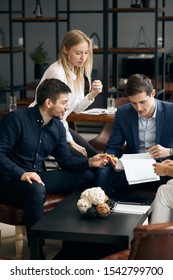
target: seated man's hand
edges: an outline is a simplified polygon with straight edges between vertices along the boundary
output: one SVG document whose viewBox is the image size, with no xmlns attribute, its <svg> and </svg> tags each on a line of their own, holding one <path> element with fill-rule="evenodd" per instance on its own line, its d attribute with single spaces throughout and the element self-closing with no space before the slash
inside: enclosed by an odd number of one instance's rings
<svg viewBox="0 0 173 280">
<path fill-rule="evenodd" d="M 23 173 L 23 174 L 20 179 L 22 181 L 26 181 L 30 184 L 32 184 L 32 181 L 34 181 L 43 185 L 44 187 L 44 184 L 39 175 L 35 172 L 27 172 Z"/>
<path fill-rule="evenodd" d="M 108 162 L 107 155 L 105 154 L 98 154 L 96 155 L 91 158 L 89 158 L 89 162 L 88 162 L 90 167 L 97 167 L 101 168 L 105 166 L 105 164 L 106 166 Z"/>
<path fill-rule="evenodd" d="M 166 148 L 158 144 L 159 145 L 155 145 L 149 148 L 148 151 L 150 154 L 152 158 L 165 158 L 170 156 L 170 148 Z"/>
</svg>

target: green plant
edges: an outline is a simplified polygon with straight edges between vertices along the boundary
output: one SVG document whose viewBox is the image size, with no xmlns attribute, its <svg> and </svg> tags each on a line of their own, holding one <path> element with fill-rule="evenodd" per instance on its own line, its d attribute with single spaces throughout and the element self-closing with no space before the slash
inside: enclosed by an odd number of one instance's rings
<svg viewBox="0 0 173 280">
<path fill-rule="evenodd" d="M 8 81 L 2 78 L 1 74 L 0 76 L 0 91 L 5 91 L 7 89 L 8 85 Z"/>
<path fill-rule="evenodd" d="M 30 54 L 29 54 L 31 58 L 35 64 L 39 65 L 47 63 L 50 59 L 50 58 L 47 51 L 44 48 L 44 44 L 43 42 L 39 42 L 38 44 Z"/>
<path fill-rule="evenodd" d="M 173 64 L 173 46 L 168 53 L 167 52 L 165 62 L 169 64 Z"/>
</svg>

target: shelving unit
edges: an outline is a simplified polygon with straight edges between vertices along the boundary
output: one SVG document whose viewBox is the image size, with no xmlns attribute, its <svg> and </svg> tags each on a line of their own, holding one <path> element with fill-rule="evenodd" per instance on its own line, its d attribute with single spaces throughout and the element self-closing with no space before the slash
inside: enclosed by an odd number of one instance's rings
<svg viewBox="0 0 173 280">
<path fill-rule="evenodd" d="M 68 25 L 68 19 L 65 17 L 59 17 L 58 6 L 58 0 L 54 0 L 55 8 L 55 16 L 53 17 L 25 17 L 26 11 L 25 4 L 25 0 L 21 0 L 21 9 L 19 10 L 15 10 L 14 4 L 12 0 L 9 0 L 8 9 L 9 10 L 6 10 L 0 11 L 0 14 L 5 14 L 8 16 L 9 26 L 9 46 L 3 46 L 0 50 L 0 54 L 8 54 L 10 57 L 10 87 L 6 90 L 11 92 L 9 93 L 14 96 L 15 92 L 16 91 L 20 91 L 20 98 L 25 98 L 26 96 L 27 81 L 26 76 L 26 35 L 27 37 L 26 30 L 26 24 L 33 23 L 54 23 L 56 26 L 55 31 L 56 29 L 56 50 L 58 55 L 59 37 L 59 22 L 67 22 L 67 27 Z M 20 53 L 23 57 L 23 80 L 21 85 L 15 85 L 14 82 L 14 56 L 16 53 Z M 23 46 L 14 46 L 13 41 L 13 25 L 16 23 L 20 23 L 22 24 L 22 28 Z M 18 17 L 14 17 L 17 13 Z"/>
<path fill-rule="evenodd" d="M 0 55 L 10 54 L 10 90 L 12 96 L 16 90 L 20 90 L 21 99 L 26 97 L 27 80 L 26 77 L 26 35 L 26 25 L 33 23 L 37 24 L 38 23 L 42 24 L 47 23 L 54 23 L 56 32 L 56 46 L 57 56 L 60 43 L 59 40 L 59 23 L 64 22 L 66 23 L 67 31 L 71 28 L 71 14 L 80 14 L 85 13 L 89 15 L 92 14 L 98 14 L 102 15 L 103 30 L 102 28 L 103 36 L 103 47 L 99 49 L 94 49 L 94 55 L 101 55 L 103 63 L 103 83 L 104 87 L 103 98 L 103 105 L 106 106 L 107 97 L 110 86 L 110 78 L 113 82 L 112 86 L 118 89 L 119 79 L 121 76 L 119 64 L 119 55 L 129 55 L 152 54 L 154 57 L 154 84 L 157 93 L 157 97 L 161 99 L 165 99 L 165 95 L 164 91 L 165 85 L 165 49 L 164 51 L 165 43 L 165 21 L 172 21 L 173 17 L 166 17 L 164 9 L 165 5 L 165 0 L 154 0 L 154 7 L 146 8 L 133 8 L 127 7 L 123 8 L 119 7 L 122 0 L 102 0 L 102 9 L 94 9 L 91 8 L 87 10 L 72 10 L 71 7 L 72 0 L 66 0 L 66 5 L 67 9 L 63 10 L 59 9 L 60 0 L 54 0 L 55 9 L 55 13 L 54 17 L 26 17 L 25 6 L 27 0 L 21 0 L 21 9 L 17 11 L 14 6 L 13 1 L 9 0 L 9 8 L 5 11 L 0 11 L 0 14 L 4 12 L 7 16 L 9 21 L 9 32 L 10 36 L 9 45 L 2 48 L 0 48 Z M 133 14 L 153 14 L 154 38 L 154 47 L 144 48 L 118 47 L 118 30 L 119 14 L 123 13 L 128 14 Z M 21 53 L 23 61 L 23 80 L 21 85 L 14 85 L 14 57 L 16 53 Z M 22 27 L 23 47 L 17 47 L 13 45 L 13 28 L 15 23 L 20 23 Z M 158 34 L 158 25 L 161 24 L 162 39 L 162 46 L 158 48 L 157 42 Z M 161 57 L 161 81 L 159 78 L 159 60 Z M 109 67 L 110 69 L 109 61 L 110 55 L 112 58 L 112 71 L 110 74 Z M 112 25 L 112 35 L 109 30 L 110 19 L 110 15 L 112 18 L 111 27 Z M 130 7 L 130 1 L 125 1 L 126 2 Z M 108 44 L 112 39 L 112 45 Z M 117 92 L 114 94 L 118 94 L 118 90 Z"/>
<path fill-rule="evenodd" d="M 165 90 L 165 91 L 169 97 L 168 99 L 172 101 L 173 99 L 173 83 L 172 79 L 169 78 L 171 77 L 166 77 Z M 166 22 L 173 22 L 173 16 L 168 16 L 162 15 L 164 16 L 160 16 L 159 15 L 158 20 L 164 24 L 164 29 L 165 27 Z"/>
<path fill-rule="evenodd" d="M 129 7 L 123 8 L 119 7 L 120 0 L 103 0 L 102 3 L 103 6 L 102 10 L 73 11 L 70 10 L 70 3 L 69 3 L 67 12 L 70 18 L 70 13 L 101 13 L 103 16 L 103 48 L 93 50 L 95 55 L 99 54 L 103 56 L 103 86 L 104 84 L 103 102 L 105 107 L 108 93 L 110 87 L 109 66 L 109 56 L 112 56 L 113 63 L 111 79 L 113 82 L 113 86 L 118 89 L 120 74 L 118 62 L 118 56 L 123 54 L 130 55 L 138 55 L 142 54 L 154 56 L 154 86 L 157 93 L 157 97 L 164 100 L 165 98 L 164 88 L 165 82 L 165 53 L 164 46 L 165 42 L 164 37 L 164 22 L 161 23 L 163 41 L 162 42 L 162 46 L 158 48 L 158 35 L 159 13 L 163 18 L 165 15 L 164 9 L 165 5 L 165 0 L 160 1 L 156 0 L 155 1 L 154 7 L 146 8 L 133 8 Z M 147 14 L 149 13 L 153 15 L 154 35 L 154 46 L 146 48 L 137 48 L 118 47 L 118 15 L 121 13 L 132 14 Z M 110 36 L 109 27 L 109 23 L 110 15 L 112 15 L 112 33 Z M 161 78 L 159 78 L 159 58 L 161 58 Z M 112 36 L 112 46 L 109 45 L 109 40 Z M 119 91 L 117 90 L 115 94 L 119 95 Z M 131 3 L 128 1 L 127 5 Z M 69 21 L 69 27 L 70 25 L 70 19 Z M 122 96 L 122 90 L 121 93 Z"/>
<path fill-rule="evenodd" d="M 87 15 L 94 14 L 101 14 L 102 16 L 103 34 L 103 48 L 93 49 L 94 56 L 95 55 L 102 55 L 103 57 L 103 69 L 109 69 L 108 68 L 108 52 L 107 48 L 104 47 L 105 45 L 105 41 L 108 35 L 107 32 L 107 30 L 105 22 L 107 22 L 108 13 L 105 13 L 105 8 L 109 0 L 102 0 L 102 8 L 96 9 L 92 9 L 92 7 L 89 9 L 81 10 L 83 9 L 76 10 L 72 10 L 71 7 L 71 2 L 75 0 L 66 0 L 67 6 L 67 10 L 59 10 L 59 14 L 63 14 L 66 13 L 68 20 L 68 30 L 72 29 L 71 28 L 71 15 L 78 14 L 89 14 Z M 104 87 L 103 90 L 103 105 L 107 106 L 106 105 L 107 95 L 109 87 L 109 81 L 108 83 L 109 77 L 108 79 L 108 74 L 103 70 L 103 79 L 102 79 Z"/>
<path fill-rule="evenodd" d="M 161 48 L 157 46 L 158 42 L 157 43 L 158 33 L 158 21 L 159 23 L 158 14 L 160 13 L 164 16 L 164 1 L 162 1 L 161 7 L 157 6 L 159 1 L 155 0 L 155 7 L 147 8 L 118 8 L 118 0 L 113 0 L 113 4 L 112 8 L 107 8 L 108 12 L 113 14 L 112 27 L 118 26 L 118 15 L 121 13 L 127 13 L 125 14 L 134 13 L 134 17 L 136 13 L 147 13 L 145 14 L 151 13 L 153 14 L 154 34 L 154 46 L 145 48 L 118 48 L 118 38 L 117 29 L 114 28 L 113 33 L 113 47 L 111 50 L 107 45 L 108 52 L 113 54 L 113 66 L 112 78 L 115 82 L 115 87 L 118 88 L 119 71 L 118 58 L 118 54 L 136 55 L 145 54 L 145 55 L 149 54 L 154 55 L 154 84 L 157 94 L 157 98 L 165 99 L 164 88 L 165 67 L 164 64 L 164 26 L 162 23 L 162 37 L 163 39 Z M 159 81 L 159 55 L 161 55 L 161 69 L 162 73 L 161 78 L 161 88 L 158 87 Z"/>
</svg>

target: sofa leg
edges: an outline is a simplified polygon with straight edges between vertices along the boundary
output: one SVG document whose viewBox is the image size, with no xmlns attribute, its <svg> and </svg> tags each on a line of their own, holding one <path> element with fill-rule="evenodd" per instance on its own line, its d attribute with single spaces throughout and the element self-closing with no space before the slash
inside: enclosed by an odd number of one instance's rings
<svg viewBox="0 0 173 280">
<path fill-rule="evenodd" d="M 16 259 L 22 259 L 23 255 L 23 237 L 25 234 L 25 227 L 23 226 L 15 226 L 15 239 L 16 255 Z"/>
</svg>

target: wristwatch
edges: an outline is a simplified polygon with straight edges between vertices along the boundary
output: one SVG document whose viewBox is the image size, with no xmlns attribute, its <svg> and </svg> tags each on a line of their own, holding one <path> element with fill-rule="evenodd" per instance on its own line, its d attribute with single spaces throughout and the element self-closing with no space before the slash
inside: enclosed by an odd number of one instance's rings
<svg viewBox="0 0 173 280">
<path fill-rule="evenodd" d="M 173 157 L 173 148 L 170 148 L 170 156 Z"/>
</svg>

